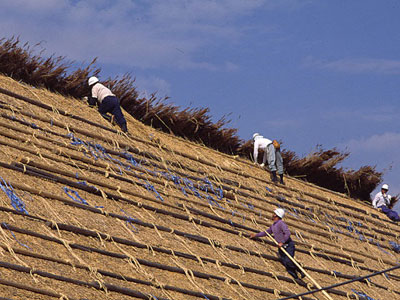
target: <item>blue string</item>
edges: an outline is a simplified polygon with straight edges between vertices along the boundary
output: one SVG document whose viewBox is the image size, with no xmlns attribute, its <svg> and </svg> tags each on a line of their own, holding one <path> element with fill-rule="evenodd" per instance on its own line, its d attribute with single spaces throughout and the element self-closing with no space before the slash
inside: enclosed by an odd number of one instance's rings
<svg viewBox="0 0 400 300">
<path fill-rule="evenodd" d="M 352 292 L 356 294 L 358 296 L 362 297 L 367 300 L 376 300 L 366 295 L 365 293 L 357 291 L 353 289 L 352 288 Z"/>
<path fill-rule="evenodd" d="M 398 253 L 400 252 L 400 244 L 397 244 L 397 243 L 393 241 L 389 241 L 389 243 L 392 247 L 395 252 Z"/>
<path fill-rule="evenodd" d="M 209 300 L 209 299 L 206 295 L 202 293 L 202 295 L 205 299 Z"/>
<path fill-rule="evenodd" d="M 89 205 L 86 201 L 86 200 L 79 196 L 78 192 L 76 192 L 76 191 L 66 187 L 63 187 L 64 192 L 74 201 L 78 203 L 84 204 L 85 205 Z M 74 194 L 75 196 L 69 194 L 70 192 Z"/>
<path fill-rule="evenodd" d="M 9 229 L 7 223 L 3 222 L 2 221 L 2 225 L 4 225 L 7 230 L 9 230 L 11 234 L 14 238 L 21 246 L 25 247 L 30 250 L 33 250 L 30 247 L 25 244 L 21 243 L 16 237 L 14 233 Z"/>
<path fill-rule="evenodd" d="M 157 190 L 156 190 L 154 186 L 149 183 L 150 182 L 146 180 L 146 184 L 145 182 L 144 187 L 149 191 L 151 191 L 155 193 L 156 194 L 156 198 L 162 201 L 163 203 L 164 201 L 164 200 Z"/>
<path fill-rule="evenodd" d="M 334 271 L 332 272 L 336 275 L 342 275 L 342 273 L 340 272 Z"/>
<path fill-rule="evenodd" d="M 134 233 L 138 233 L 139 231 L 139 229 L 135 227 L 132 223 L 132 221 L 136 221 L 138 220 L 131 217 L 131 216 L 122 209 L 121 208 L 121 212 L 122 212 L 128 217 L 128 221 L 127 219 L 126 224 L 131 226 L 134 229 L 129 229 Z"/>
<path fill-rule="evenodd" d="M 14 209 L 19 212 L 29 215 L 28 211 L 26 209 L 25 204 L 22 199 L 21 199 L 17 196 L 13 187 L 9 184 L 1 177 L 0 178 L 2 182 L 2 184 L 0 181 L 0 187 L 8 197 L 11 200 L 11 204 Z"/>
<path fill-rule="evenodd" d="M 265 187 L 268 192 L 272 192 L 272 190 L 270 188 L 266 187 Z"/>
</svg>

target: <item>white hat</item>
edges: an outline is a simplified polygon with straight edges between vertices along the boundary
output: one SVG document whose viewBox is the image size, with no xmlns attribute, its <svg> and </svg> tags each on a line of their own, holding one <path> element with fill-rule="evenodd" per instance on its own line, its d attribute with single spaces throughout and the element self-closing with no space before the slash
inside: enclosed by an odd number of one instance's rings
<svg viewBox="0 0 400 300">
<path fill-rule="evenodd" d="M 278 208 L 274 210 L 274 212 L 278 217 L 282 219 L 284 217 L 285 213 L 284 209 L 280 208 Z"/>
<path fill-rule="evenodd" d="M 260 134 L 258 133 L 254 133 L 253 135 L 253 139 L 254 139 L 258 136 L 260 136 Z"/>
<path fill-rule="evenodd" d="M 88 85 L 90 86 L 100 81 L 99 80 L 97 77 L 93 76 L 91 77 L 90 77 L 88 81 Z"/>
<path fill-rule="evenodd" d="M 382 187 L 382 189 L 387 190 L 389 190 L 389 186 L 387 184 L 383 184 Z"/>
</svg>

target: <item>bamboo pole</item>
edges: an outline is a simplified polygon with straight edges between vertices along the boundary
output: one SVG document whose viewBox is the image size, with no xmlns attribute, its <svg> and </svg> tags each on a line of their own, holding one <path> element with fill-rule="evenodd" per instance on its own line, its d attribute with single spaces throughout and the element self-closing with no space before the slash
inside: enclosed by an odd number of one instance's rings
<svg viewBox="0 0 400 300">
<path fill-rule="evenodd" d="M 322 289 L 322 288 L 304 269 L 283 247 L 280 247 L 280 248 L 285 255 L 304 273 L 312 282 L 318 289 Z M 266 231 L 264 231 L 271 240 L 278 246 L 279 246 L 278 242 Z M 333 300 L 328 293 L 324 290 L 322 290 L 322 292 L 327 299 L 332 300 Z"/>
</svg>

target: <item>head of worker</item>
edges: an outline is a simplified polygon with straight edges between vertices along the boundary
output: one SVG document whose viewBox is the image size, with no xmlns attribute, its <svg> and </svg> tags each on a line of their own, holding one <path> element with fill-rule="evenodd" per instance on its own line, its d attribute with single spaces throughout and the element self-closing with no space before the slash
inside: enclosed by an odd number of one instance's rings
<svg viewBox="0 0 400 300">
<path fill-rule="evenodd" d="M 275 222 L 283 218 L 285 214 L 285 213 L 284 209 L 280 208 L 276 208 L 278 209 L 275 209 L 272 216 L 272 220 Z"/>
<path fill-rule="evenodd" d="M 99 82 L 99 79 L 97 77 L 93 76 L 89 78 L 88 81 L 89 88 L 92 88 L 95 84 Z"/>
<path fill-rule="evenodd" d="M 388 192 L 389 188 L 389 186 L 387 184 L 383 184 L 381 188 L 381 190 L 382 194 L 386 194 Z"/>
<path fill-rule="evenodd" d="M 253 136 L 253 143 L 256 139 L 261 138 L 263 137 L 258 133 L 254 133 Z"/>
</svg>

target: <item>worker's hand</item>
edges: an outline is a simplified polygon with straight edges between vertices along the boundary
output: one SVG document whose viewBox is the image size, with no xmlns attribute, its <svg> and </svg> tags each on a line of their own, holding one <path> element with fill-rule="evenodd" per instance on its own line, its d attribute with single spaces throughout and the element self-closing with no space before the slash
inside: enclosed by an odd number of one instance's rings
<svg viewBox="0 0 400 300">
<path fill-rule="evenodd" d="M 82 98 L 83 101 L 88 102 L 88 97 L 86 96 Z"/>
<path fill-rule="evenodd" d="M 265 165 L 263 162 L 260 166 L 260 167 L 264 167 Z"/>
<path fill-rule="evenodd" d="M 283 243 L 278 243 L 278 247 L 282 247 L 283 245 Z"/>
<path fill-rule="evenodd" d="M 255 238 L 256 234 L 255 233 L 251 233 L 250 236 L 251 239 Z"/>
</svg>

